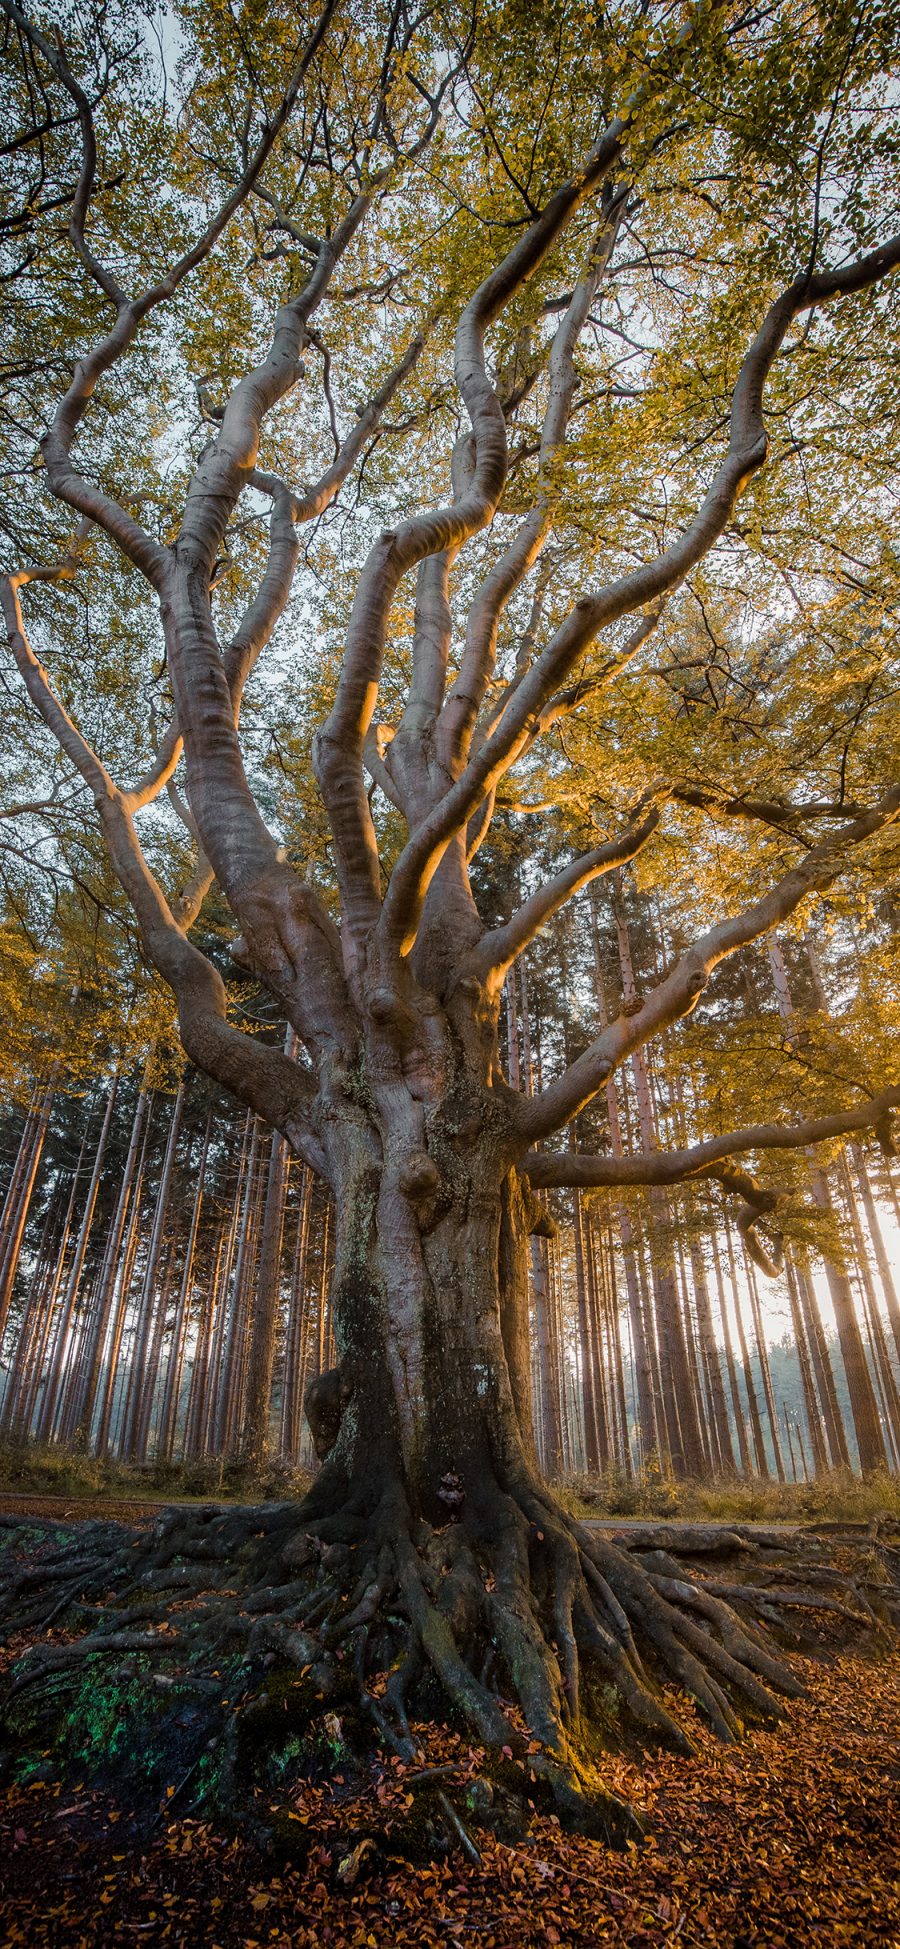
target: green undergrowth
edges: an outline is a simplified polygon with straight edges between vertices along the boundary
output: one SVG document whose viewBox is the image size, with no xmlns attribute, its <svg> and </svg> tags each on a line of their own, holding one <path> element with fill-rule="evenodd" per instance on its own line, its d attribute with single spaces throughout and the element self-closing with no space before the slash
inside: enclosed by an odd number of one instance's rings
<svg viewBox="0 0 900 1949">
<path fill-rule="evenodd" d="M 216 1684 L 161 1673 L 141 1654 L 113 1662 L 99 1653 L 80 1669 L 61 1672 L 7 1701 L 3 1714 L 0 1780 L 26 1788 L 74 1781 L 123 1801 L 134 1834 L 150 1835 L 164 1818 L 200 1817 L 224 1831 L 238 1831 L 277 1862 L 302 1862 L 319 1837 L 321 1818 L 340 1821 L 343 1807 L 351 1825 L 342 1835 L 341 1855 L 385 1845 L 406 1858 L 422 1862 L 451 1852 L 456 1833 L 445 1829 L 447 1775 L 466 1819 L 510 1842 L 519 1841 L 549 1796 L 527 1762 L 473 1752 L 463 1721 L 445 1733 L 429 1725 L 428 1737 L 449 1742 L 452 1764 L 399 1766 L 374 1740 L 370 1718 L 360 1710 L 352 1668 L 339 1669 L 326 1701 L 308 1675 L 274 1667 L 247 1693 L 247 1668 L 236 1658 L 222 1662 Z"/>
<path fill-rule="evenodd" d="M 781 1483 L 756 1479 L 744 1480 L 676 1482 L 652 1466 L 629 1479 L 620 1470 L 593 1477 L 575 1476 L 555 1485 L 562 1501 L 572 1512 L 596 1517 L 647 1518 L 705 1521 L 814 1522 L 819 1521 L 868 1522 L 880 1516 L 900 1520 L 900 1478 L 880 1471 L 863 1479 L 849 1471 L 833 1471 L 809 1483 Z"/>
<path fill-rule="evenodd" d="M 0 1495 L 51 1495 L 83 1500 L 106 1497 L 136 1501 L 281 1500 L 305 1493 L 311 1479 L 306 1471 L 274 1463 L 253 1474 L 218 1461 L 160 1464 L 136 1467 L 61 1445 L 0 1443 Z"/>
</svg>

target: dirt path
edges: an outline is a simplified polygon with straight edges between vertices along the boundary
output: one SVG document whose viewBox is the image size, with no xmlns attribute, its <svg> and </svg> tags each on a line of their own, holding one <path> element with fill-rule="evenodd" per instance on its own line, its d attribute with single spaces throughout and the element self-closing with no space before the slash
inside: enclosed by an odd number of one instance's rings
<svg viewBox="0 0 900 1949">
<path fill-rule="evenodd" d="M 0 1492 L 0 1515 L 31 1516 L 44 1519 L 48 1522 L 82 1520 L 99 1517 L 126 1522 L 137 1522 L 143 1518 L 158 1515 L 168 1504 L 164 1501 L 150 1501 L 138 1498 L 117 1498 L 104 1495 L 94 1497 L 53 1495 L 24 1492 Z"/>
<path fill-rule="evenodd" d="M 0 1491 L 0 1514 L 45 1517 L 48 1521 L 89 1519 L 101 1517 L 128 1522 L 156 1516 L 174 1505 L 240 1507 L 239 1499 L 219 1502 L 215 1497 L 168 1498 L 118 1497 L 105 1494 L 93 1496 L 52 1494 L 23 1491 Z M 651 1526 L 685 1528 L 685 1518 L 630 1518 L 584 1516 L 586 1527 L 599 1529 L 605 1534 L 638 1530 Z M 702 1528 L 731 1530 L 735 1525 L 727 1520 L 709 1519 Z M 764 1530 L 772 1528 L 771 1524 L 752 1521 L 738 1525 L 742 1530 Z M 800 1527 L 797 1523 L 786 1522 L 773 1526 L 785 1531 Z"/>
</svg>

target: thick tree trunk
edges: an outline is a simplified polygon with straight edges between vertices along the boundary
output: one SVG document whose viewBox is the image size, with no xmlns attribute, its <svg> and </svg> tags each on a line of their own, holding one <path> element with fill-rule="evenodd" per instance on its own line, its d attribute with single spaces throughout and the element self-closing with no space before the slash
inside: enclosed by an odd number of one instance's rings
<svg viewBox="0 0 900 1949">
<path fill-rule="evenodd" d="M 173 1511 L 162 1542 L 154 1526 L 150 1564 L 129 1552 L 129 1570 L 140 1588 L 177 1555 L 179 1581 L 197 1576 L 206 1590 L 220 1533 L 228 1580 L 251 1581 L 254 1601 L 243 1610 L 221 1589 L 203 1619 L 189 1610 L 193 1655 L 206 1644 L 208 1665 L 220 1672 L 224 1645 L 246 1632 L 250 1674 L 267 1671 L 273 1655 L 313 1672 L 312 1691 L 328 1697 L 350 1683 L 383 1741 L 409 1760 L 415 1753 L 408 1717 L 425 1695 L 434 1711 L 434 1684 L 477 1739 L 521 1767 L 525 1793 L 547 1792 L 560 1815 L 591 1832 L 634 1831 L 628 1810 L 604 1789 L 595 1750 L 612 1695 L 642 1736 L 687 1746 L 655 1676 L 683 1686 L 724 1740 L 735 1737 L 745 1716 L 771 1717 L 777 1709 L 768 1685 L 796 1691 L 795 1683 L 713 1587 L 700 1586 L 659 1553 L 633 1558 L 568 1516 L 541 1482 L 533 1446 L 527 1380 L 526 1248 L 532 1201 L 507 1161 L 503 1130 L 476 1129 L 465 1091 L 447 1092 L 427 1122 L 428 1147 L 411 1160 L 386 1118 L 377 1131 L 363 1102 L 337 1114 L 330 1144 L 335 1241 L 330 1307 L 339 1358 L 336 1439 L 306 1501 L 271 1512 L 203 1512 L 196 1539 L 192 1512 Z M 167 1652 L 184 1623 L 175 1615 L 172 1633 L 144 1633 L 139 1642 Z M 73 1591 L 81 1601 L 84 1574 L 74 1567 Z M 121 1561 L 118 1534 L 110 1561 Z"/>
</svg>

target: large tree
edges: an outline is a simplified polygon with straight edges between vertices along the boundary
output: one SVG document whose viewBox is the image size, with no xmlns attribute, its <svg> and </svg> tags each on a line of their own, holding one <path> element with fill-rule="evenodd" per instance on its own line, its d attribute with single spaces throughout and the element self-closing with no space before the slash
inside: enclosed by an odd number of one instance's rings
<svg viewBox="0 0 900 1949">
<path fill-rule="evenodd" d="M 320 1579 L 293 1653 L 323 1672 L 341 1640 L 392 1674 L 379 1722 L 401 1738 L 408 1695 L 427 1666 L 484 1741 L 517 1739 L 497 1689 L 518 1704 L 563 1799 L 583 1773 L 596 1674 L 616 1685 L 643 1727 L 678 1736 L 641 1662 L 647 1650 L 727 1735 L 779 1670 L 712 1595 L 701 1631 L 670 1578 L 649 1575 L 571 1520 L 538 1477 L 531 1436 L 526 1251 L 543 1187 L 720 1179 L 738 1196 L 748 1237 L 776 1193 L 735 1160 L 882 1124 L 900 1092 L 845 1090 L 822 1116 L 718 1131 L 675 1153 L 585 1154 L 552 1142 L 596 1101 L 617 1065 L 697 1007 L 720 962 L 788 921 L 861 855 L 882 868 L 900 802 L 888 733 L 854 744 L 852 765 L 804 720 L 804 685 L 836 656 L 820 616 L 876 641 L 896 583 L 888 428 L 897 422 L 891 274 L 900 262 L 892 101 L 897 50 L 893 7 L 581 5 L 408 6 L 401 0 L 171 10 L 161 21 L 161 58 L 137 9 L 35 13 L 3 0 L 9 47 L 10 464 L 20 483 L 6 523 L 19 555 L 2 587 L 11 652 L 41 727 L 38 763 L 87 789 L 149 963 L 172 988 L 185 1052 L 282 1135 L 335 1193 L 336 1440 L 286 1547 Z M 552 915 L 594 879 L 664 844 L 684 885 L 682 946 L 573 1061 L 529 1095 L 503 1074 L 499 1024 L 505 976 Z M 502 873 L 510 819 L 530 820 L 539 859 L 542 802 L 564 803 L 565 720 L 591 779 L 552 830 L 563 861 L 490 921 L 477 895 Z M 296 1037 L 297 1058 L 231 1020 L 221 971 L 191 933 L 214 880 L 234 919 L 231 955 L 267 991 Z M 766 700 L 766 735 L 726 713 L 705 744 L 687 707 L 715 691 L 722 658 L 753 709 Z M 197 844 L 170 896 L 158 875 L 173 846 L 167 803 Z M 708 820 L 728 828 L 736 865 L 713 885 Z M 674 1320 L 668 1350 L 675 1393 L 691 1386 Z M 660 677 L 671 718 L 638 711 Z"/>
</svg>

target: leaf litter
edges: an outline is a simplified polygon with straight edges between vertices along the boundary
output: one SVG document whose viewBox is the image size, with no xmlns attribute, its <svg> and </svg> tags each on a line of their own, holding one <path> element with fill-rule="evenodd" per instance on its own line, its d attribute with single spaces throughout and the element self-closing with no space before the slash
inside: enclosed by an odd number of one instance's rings
<svg viewBox="0 0 900 1949">
<path fill-rule="evenodd" d="M 900 1661 L 846 1655 L 794 1661 L 810 1688 L 775 1730 L 750 1730 L 739 1747 L 722 1747 L 695 1721 L 696 1756 L 609 1757 L 603 1769 L 609 1785 L 639 1806 L 651 1823 L 646 1842 L 619 1852 L 562 1832 L 553 1819 L 536 1818 L 525 1841 L 511 1846 L 477 1826 L 471 1856 L 448 1827 L 440 1857 L 411 1860 L 391 1849 L 391 1824 L 406 1817 L 425 1769 L 437 1769 L 457 1805 L 478 1776 L 482 1757 L 463 1738 L 436 1727 L 418 1727 L 423 1757 L 415 1767 L 387 1760 L 375 1766 L 364 1794 L 339 1778 L 296 1786 L 280 1812 L 302 1834 L 305 1860 L 261 1856 L 245 1839 L 196 1818 L 165 1816 L 149 1843 L 121 1804 L 83 1785 L 38 1780 L 0 1794 L 0 1940 L 11 1949 L 116 1949 L 127 1943 L 205 1945 L 210 1949 L 371 1949 L 371 1945 L 446 1945 L 446 1949 L 530 1949 L 530 1945 L 628 1945 L 628 1949 L 801 1949 L 900 1947 Z M 364 1832 L 377 1818 L 379 1840 Z"/>
</svg>

